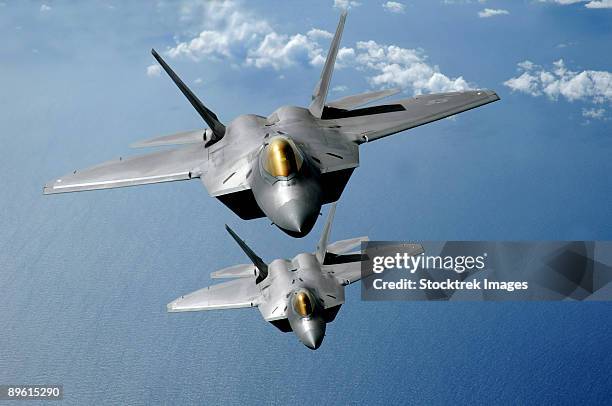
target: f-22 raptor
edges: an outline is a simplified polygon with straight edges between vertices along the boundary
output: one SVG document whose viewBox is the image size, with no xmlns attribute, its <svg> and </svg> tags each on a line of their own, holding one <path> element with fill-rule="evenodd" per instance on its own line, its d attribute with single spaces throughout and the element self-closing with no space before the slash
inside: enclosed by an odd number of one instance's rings
<svg viewBox="0 0 612 406">
<path fill-rule="evenodd" d="M 315 87 L 310 107 L 282 106 L 267 117 L 249 114 L 239 116 L 226 126 L 198 98 L 153 49 L 153 56 L 182 92 L 209 127 L 139 142 L 135 147 L 149 147 L 165 145 L 192 144 L 185 147 L 111 161 L 83 170 L 78 170 L 47 183 L 43 190 L 47 194 L 111 188 L 199 178 L 212 196 L 217 198 L 243 219 L 253 219 L 266 216 L 278 227 L 293 237 L 302 237 L 310 232 L 323 205 L 338 200 L 355 168 L 359 166 L 359 145 L 499 100 L 497 94 L 490 90 L 479 90 L 423 95 L 368 107 L 359 107 L 399 92 L 395 88 L 350 96 L 327 103 L 326 99 L 346 17 L 343 13 L 332 41 L 320 78 Z"/>
<path fill-rule="evenodd" d="M 201 311 L 206 310 L 258 307 L 262 317 L 284 332 L 294 332 L 300 341 L 309 348 L 314 350 L 320 347 L 326 331 L 326 324 L 333 321 L 345 299 L 344 287 L 371 274 L 371 270 L 361 270 L 361 261 L 367 259 L 360 251 L 362 241 L 368 241 L 368 237 L 359 237 L 327 244 L 336 207 L 335 202 L 331 208 L 315 253 L 301 253 L 291 260 L 277 259 L 267 264 L 230 228 L 226 225 L 227 231 L 251 260 L 252 264 L 237 265 L 211 273 L 212 278 L 235 278 L 234 280 L 210 286 L 180 297 L 168 304 L 167 308 L 169 312 Z M 412 255 L 418 255 L 424 252 L 420 244 L 409 244 L 405 251 Z"/>
</svg>

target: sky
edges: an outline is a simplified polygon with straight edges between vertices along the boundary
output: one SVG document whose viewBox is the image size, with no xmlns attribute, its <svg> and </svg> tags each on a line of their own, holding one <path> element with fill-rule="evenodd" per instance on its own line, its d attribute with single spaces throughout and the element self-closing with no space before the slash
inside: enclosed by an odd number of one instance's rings
<svg viewBox="0 0 612 406">
<path fill-rule="evenodd" d="M 277 402 L 460 403 L 566 403 L 601 401 L 610 397 L 609 306 L 604 303 L 361 303 L 358 285 L 347 288 L 347 302 L 328 330 L 323 346 L 314 353 L 262 321 L 257 310 L 167 315 L 164 304 L 181 295 L 212 283 L 208 273 L 247 260 L 222 229 L 226 222 L 266 260 L 314 250 L 322 222 L 304 239 L 291 239 L 262 219 L 244 222 L 207 194 L 198 181 L 43 197 L 42 185 L 56 176 L 119 156 L 138 153 L 127 146 L 140 139 L 203 127 L 201 120 L 149 54 L 155 47 L 223 123 L 245 113 L 268 115 L 281 105 L 307 106 L 342 8 L 349 12 L 329 100 L 364 91 L 400 87 L 402 96 L 474 88 L 495 89 L 501 101 L 361 147 L 360 162 L 338 205 L 332 240 L 364 235 L 377 240 L 612 240 L 612 159 L 612 5 L 611 1 L 328 1 L 256 2 L 0 2 L 0 142 L 4 153 L 0 165 L 4 181 L 1 197 L 0 263 L 0 383 L 63 382 L 68 403 L 264 403 Z"/>
</svg>

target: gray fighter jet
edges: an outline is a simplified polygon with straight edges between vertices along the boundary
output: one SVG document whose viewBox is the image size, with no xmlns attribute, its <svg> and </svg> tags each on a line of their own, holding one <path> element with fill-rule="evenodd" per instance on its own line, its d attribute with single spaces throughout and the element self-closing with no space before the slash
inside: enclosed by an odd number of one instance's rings
<svg viewBox="0 0 612 406">
<path fill-rule="evenodd" d="M 262 317 L 284 332 L 294 332 L 302 343 L 311 349 L 318 349 L 325 335 L 326 324 L 333 321 L 345 299 L 344 286 L 360 280 L 362 276 L 361 263 L 364 258 L 360 252 L 351 252 L 359 249 L 362 241 L 368 241 L 368 237 L 359 237 L 327 244 L 336 207 L 335 202 L 331 208 L 315 253 L 301 253 L 291 260 L 277 259 L 267 264 L 256 254 L 226 225 L 226 229 L 250 259 L 252 264 L 237 265 L 211 273 L 212 278 L 235 278 L 234 280 L 210 286 L 178 298 L 167 305 L 168 312 L 202 311 L 207 310 L 258 307 Z M 422 245 L 410 244 L 406 251 L 415 256 L 423 252 Z"/>
<path fill-rule="evenodd" d="M 47 183 L 44 188 L 45 194 L 102 189 L 199 178 L 212 196 L 217 198 L 244 220 L 267 216 L 273 223 L 291 236 L 303 237 L 311 230 L 323 205 L 338 200 L 352 173 L 359 164 L 359 145 L 499 100 L 495 91 L 480 90 L 424 95 L 368 107 L 359 107 L 396 93 L 397 89 L 382 90 L 350 96 L 326 103 L 327 95 L 346 17 L 345 12 L 341 17 L 319 80 L 315 87 L 309 108 L 283 106 L 267 117 L 250 114 L 239 116 L 226 126 L 198 98 L 153 49 L 153 55 L 209 127 L 139 142 L 134 147 L 147 147 L 182 144 L 192 144 L 181 148 L 114 160 L 87 169 L 75 171 Z"/>
</svg>

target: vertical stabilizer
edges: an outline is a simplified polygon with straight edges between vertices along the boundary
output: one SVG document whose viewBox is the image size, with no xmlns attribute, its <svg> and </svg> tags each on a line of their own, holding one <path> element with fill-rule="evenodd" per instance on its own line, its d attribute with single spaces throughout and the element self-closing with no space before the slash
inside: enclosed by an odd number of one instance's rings
<svg viewBox="0 0 612 406">
<path fill-rule="evenodd" d="M 331 231 L 331 228 L 336 209 L 336 203 L 333 203 L 330 209 L 327 220 L 325 224 L 323 229 L 322 234 L 318 243 L 316 252 L 316 256 L 319 262 L 319 263 L 323 264 L 325 259 L 327 248 L 329 235 Z"/>
<path fill-rule="evenodd" d="M 228 225 L 224 225 L 226 229 L 232 237 L 251 260 L 258 270 L 259 270 L 259 274 L 256 279 L 256 284 L 262 281 L 268 276 L 268 267 L 266 263 L 237 235 Z"/>
<path fill-rule="evenodd" d="M 208 125 L 212 133 L 211 139 L 206 141 L 206 146 L 211 145 L 223 138 L 225 131 L 225 127 L 218 119 L 215 113 L 208 109 L 186 85 L 153 48 L 151 52 L 154 57 L 192 105 L 199 114 Z"/>
<path fill-rule="evenodd" d="M 316 117 L 320 118 L 324 107 L 335 63 L 336 58 L 339 48 L 341 38 L 345 23 L 347 13 L 345 10 L 341 15 L 336 31 L 329 49 L 320 79 L 315 87 L 312 97 L 312 101 L 309 107 L 311 114 Z"/>
</svg>

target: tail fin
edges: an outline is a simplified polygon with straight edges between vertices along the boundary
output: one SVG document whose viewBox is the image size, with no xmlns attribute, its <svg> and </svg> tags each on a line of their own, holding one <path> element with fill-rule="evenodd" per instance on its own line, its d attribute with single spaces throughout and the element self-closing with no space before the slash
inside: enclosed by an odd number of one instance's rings
<svg viewBox="0 0 612 406">
<path fill-rule="evenodd" d="M 257 268 L 259 270 L 259 274 L 256 279 L 256 285 L 262 281 L 267 277 L 268 273 L 268 267 L 266 263 L 253 251 L 251 249 L 226 223 L 225 227 L 228 232 L 241 248 L 250 259 Z"/>
<path fill-rule="evenodd" d="M 329 235 L 331 231 L 331 228 L 336 209 L 336 203 L 333 203 L 330 209 L 327 220 L 324 226 L 322 234 L 318 243 L 316 252 L 316 256 L 319 262 L 319 263 L 323 264 L 325 259 L 327 248 Z"/>
<path fill-rule="evenodd" d="M 341 38 L 345 23 L 347 13 L 345 10 L 341 15 L 338 25 L 329 50 L 326 59 L 321 75 L 320 79 L 313 92 L 312 99 L 309 109 L 312 115 L 319 118 L 321 117 L 325 103 L 335 63 L 336 58 L 339 48 Z"/>
<path fill-rule="evenodd" d="M 211 145 L 223 138 L 225 131 L 225 127 L 218 119 L 215 113 L 208 109 L 174 72 L 154 49 L 150 50 L 154 57 L 170 77 L 200 115 L 208 125 L 213 133 L 211 139 L 207 141 L 206 146 Z"/>
</svg>

